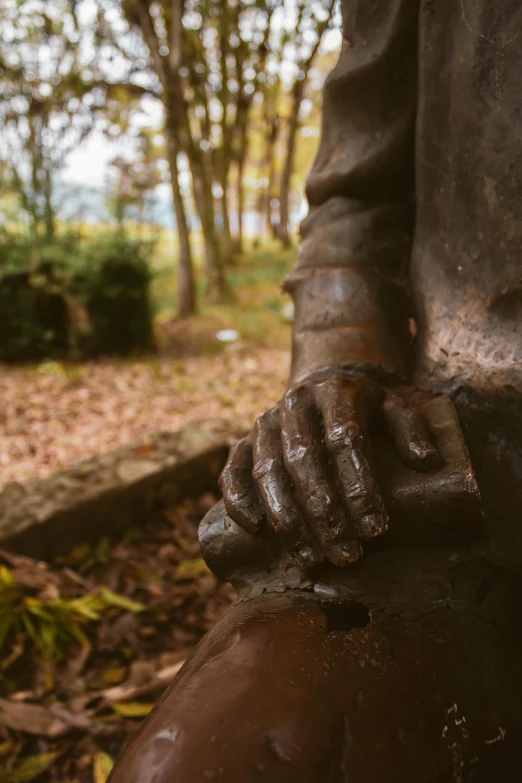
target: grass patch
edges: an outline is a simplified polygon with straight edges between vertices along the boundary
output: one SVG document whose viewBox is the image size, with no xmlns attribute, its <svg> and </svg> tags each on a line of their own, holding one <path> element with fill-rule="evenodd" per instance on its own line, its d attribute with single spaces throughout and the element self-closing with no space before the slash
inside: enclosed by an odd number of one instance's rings
<svg viewBox="0 0 522 783">
<path fill-rule="evenodd" d="M 222 329 L 234 329 L 239 332 L 242 341 L 267 347 L 288 348 L 290 343 L 290 328 L 284 316 L 284 306 L 290 299 L 281 290 L 285 278 L 294 266 L 297 253 L 296 246 L 284 251 L 278 242 L 267 241 L 256 246 L 249 242 L 242 256 L 236 256 L 227 273 L 230 295 L 223 303 L 215 303 L 206 295 L 201 256 L 196 253 L 196 270 L 198 279 L 199 307 L 197 326 L 192 327 L 202 336 L 207 333 L 208 339 L 200 339 L 202 353 L 211 353 L 221 350 L 212 337 L 216 331 Z M 152 294 L 157 323 L 164 324 L 175 318 L 177 302 L 176 291 L 176 273 L 174 236 L 167 233 L 158 244 L 153 261 L 153 273 Z"/>
<path fill-rule="evenodd" d="M 141 604 L 116 593 L 103 586 L 96 590 L 75 598 L 63 598 L 53 584 L 51 590 L 34 595 L 31 590 L 17 583 L 15 576 L 6 566 L 0 566 L 0 653 L 4 646 L 11 648 L 11 654 L 3 659 L 0 669 L 5 669 L 24 652 L 27 645 L 50 660 L 61 661 L 65 656 L 68 646 L 75 642 L 88 646 L 89 642 L 81 627 L 87 623 L 100 621 L 102 612 L 108 609 L 131 612 L 141 612 L 145 607 Z"/>
</svg>

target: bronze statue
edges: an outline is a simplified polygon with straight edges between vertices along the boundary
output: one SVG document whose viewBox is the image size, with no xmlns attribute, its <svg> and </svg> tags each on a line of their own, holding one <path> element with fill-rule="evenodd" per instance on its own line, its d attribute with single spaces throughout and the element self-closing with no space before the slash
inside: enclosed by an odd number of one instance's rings
<svg viewBox="0 0 522 783">
<path fill-rule="evenodd" d="M 522 780 L 522 651 L 521 646 L 522 456 L 522 6 L 518 0 L 343 0 L 344 44 L 340 62 L 325 84 L 322 142 L 306 189 L 311 210 L 302 227 L 302 246 L 297 267 L 286 283 L 296 304 L 292 375 L 283 401 L 258 419 L 255 430 L 233 448 L 221 482 L 225 499 L 204 519 L 199 533 L 204 555 L 213 571 L 239 586 L 239 601 L 204 639 L 117 764 L 110 783 L 194 783 L 207 780 L 318 783 L 517 781 Z"/>
</svg>

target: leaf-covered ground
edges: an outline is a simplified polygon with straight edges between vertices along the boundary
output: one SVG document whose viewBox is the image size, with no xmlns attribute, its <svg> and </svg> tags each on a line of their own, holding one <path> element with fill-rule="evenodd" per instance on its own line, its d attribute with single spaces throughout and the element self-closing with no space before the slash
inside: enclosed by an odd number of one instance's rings
<svg viewBox="0 0 522 783">
<path fill-rule="evenodd" d="M 132 530 L 119 542 L 100 541 L 96 547 L 81 546 L 59 561 L 48 564 L 0 551 L 0 639 L 5 636 L 0 652 L 0 783 L 21 783 L 34 780 L 43 783 L 104 783 L 115 757 L 179 669 L 193 647 L 234 598 L 232 586 L 221 584 L 210 574 L 200 556 L 196 533 L 198 522 L 216 498 L 209 493 L 198 500 L 188 500 L 137 530 Z"/>
<path fill-rule="evenodd" d="M 263 348 L 231 350 L 227 348 L 223 352 L 178 358 L 166 356 L 130 363 L 107 361 L 76 366 L 66 366 L 48 362 L 37 368 L 4 368 L 0 373 L 0 489 L 10 482 L 44 477 L 75 462 L 127 444 L 150 432 L 175 430 L 189 421 L 216 416 L 249 422 L 281 396 L 288 375 L 289 355 L 287 351 Z"/>
<path fill-rule="evenodd" d="M 157 312 L 157 354 L 130 360 L 106 360 L 82 364 L 45 361 L 37 366 L 15 367 L 0 364 L 0 491 L 10 482 L 45 477 L 74 462 L 124 445 L 154 431 L 175 430 L 189 421 L 215 416 L 251 422 L 282 395 L 288 376 L 291 335 L 288 310 L 290 299 L 281 294 L 281 285 L 294 260 L 295 251 L 260 248 L 241 260 L 229 272 L 232 294 L 224 304 L 216 305 L 202 299 L 199 316 L 183 321 L 175 320 L 175 273 L 167 262 L 158 268 L 153 287 Z M 233 342 L 222 342 L 223 333 L 232 330 L 237 333 Z"/>
<path fill-rule="evenodd" d="M 196 535 L 197 524 L 216 498 L 209 494 L 196 501 L 189 501 L 130 532 L 119 542 L 100 541 L 96 547 L 82 546 L 57 563 L 41 563 L 0 550 L 0 783 L 105 783 L 115 757 L 201 637 L 233 599 L 232 587 L 218 583 L 202 562 Z M 46 361 L 37 366 L 0 367 L 0 490 L 11 482 L 47 476 L 70 464 L 132 442 L 151 432 L 174 430 L 189 421 L 216 416 L 247 424 L 281 397 L 287 380 L 290 360 L 290 313 L 279 289 L 295 253 L 260 249 L 229 271 L 234 297 L 218 306 L 203 302 L 199 317 L 184 321 L 173 320 L 174 294 L 172 270 L 167 264 L 155 280 L 154 295 L 157 307 L 157 354 L 130 360 L 105 360 L 81 365 Z M 223 341 L 222 331 L 236 332 L 231 342 Z"/>
</svg>

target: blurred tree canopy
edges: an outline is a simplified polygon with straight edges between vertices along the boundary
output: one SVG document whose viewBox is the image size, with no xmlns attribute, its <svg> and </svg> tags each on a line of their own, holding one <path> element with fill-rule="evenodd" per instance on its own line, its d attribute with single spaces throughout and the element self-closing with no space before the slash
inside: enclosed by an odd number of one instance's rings
<svg viewBox="0 0 522 783">
<path fill-rule="evenodd" d="M 246 202 L 257 194 L 255 209 L 265 217 L 264 225 L 288 247 L 293 177 L 298 156 L 298 133 L 308 114 L 318 115 L 317 94 L 325 72 L 317 69 L 318 57 L 333 59 L 320 50 L 325 34 L 339 23 L 334 0 L 0 0 L 0 163 L 2 167 L 4 206 L 14 193 L 36 242 L 52 242 L 56 229 L 55 182 L 71 151 L 96 129 L 121 142 L 122 153 L 114 157 L 108 176 L 113 191 L 107 203 L 120 228 L 129 216 L 143 221 L 147 203 L 159 183 L 168 175 L 179 238 L 178 281 L 178 309 L 182 316 L 197 311 L 193 260 L 195 215 L 200 226 L 208 291 L 218 297 L 227 291 L 226 271 L 234 252 L 242 251 Z M 161 106 L 162 130 L 135 125 L 136 116 L 148 105 Z"/>
<path fill-rule="evenodd" d="M 14 190 L 19 194 L 21 205 L 29 220 L 34 240 L 44 233 L 48 241 L 55 236 L 55 214 L 52 200 L 53 180 L 72 148 L 82 140 L 92 127 L 97 110 L 103 108 L 103 102 L 93 95 L 93 85 L 83 78 L 79 55 L 79 38 L 73 15 L 67 13 L 67 3 L 63 2 L 36 5 L 28 2 L 3 2 L 1 6 L 0 101 L 1 144 L 4 167 L 3 191 Z"/>
</svg>

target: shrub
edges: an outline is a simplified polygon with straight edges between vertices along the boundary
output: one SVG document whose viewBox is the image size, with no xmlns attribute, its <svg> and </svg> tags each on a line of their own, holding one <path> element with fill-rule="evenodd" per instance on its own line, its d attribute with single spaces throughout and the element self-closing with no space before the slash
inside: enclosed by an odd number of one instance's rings
<svg viewBox="0 0 522 783">
<path fill-rule="evenodd" d="M 149 295 L 151 277 L 148 262 L 153 244 L 130 239 L 120 234 L 105 236 L 85 246 L 82 257 L 82 266 L 75 271 L 73 279 L 73 288 L 86 308 L 89 319 L 89 333 L 84 340 L 83 351 L 92 356 L 115 354 L 124 356 L 136 352 L 150 350 L 153 346 L 153 321 Z"/>
<path fill-rule="evenodd" d="M 120 233 L 103 235 L 93 241 L 82 242 L 76 234 L 66 234 L 49 246 L 35 247 L 27 237 L 0 237 L 0 360 L 11 362 L 82 356 L 125 355 L 151 349 L 153 345 L 153 323 L 149 298 L 150 274 L 148 261 L 154 244 L 132 240 Z"/>
<path fill-rule="evenodd" d="M 38 360 L 48 356 L 61 357 L 67 355 L 69 347 L 69 316 L 67 304 L 60 282 L 47 265 L 40 264 L 34 271 L 12 271 L 2 276 L 0 283 L 0 359 L 8 362 L 32 360 Z"/>
</svg>

